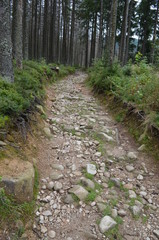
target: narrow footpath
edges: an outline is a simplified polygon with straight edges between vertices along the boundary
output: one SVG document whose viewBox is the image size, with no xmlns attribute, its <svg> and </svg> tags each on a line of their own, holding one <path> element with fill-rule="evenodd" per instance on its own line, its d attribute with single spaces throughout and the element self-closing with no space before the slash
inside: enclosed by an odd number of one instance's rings
<svg viewBox="0 0 159 240">
<path fill-rule="evenodd" d="M 48 97 L 46 105 L 47 111 L 47 116 L 46 125 L 43 130 L 44 134 L 38 143 L 38 149 L 40 149 L 38 154 L 37 163 L 40 175 L 40 188 L 37 200 L 37 208 L 33 225 L 33 232 L 28 239 L 61 240 L 87 240 L 100 239 L 151 240 L 155 240 L 159 239 L 159 172 L 157 163 L 142 150 L 143 146 L 138 146 L 124 128 L 116 123 L 107 111 L 98 101 L 84 83 L 87 77 L 85 73 L 77 72 L 76 74 L 69 76 L 53 85 L 48 90 Z"/>
</svg>

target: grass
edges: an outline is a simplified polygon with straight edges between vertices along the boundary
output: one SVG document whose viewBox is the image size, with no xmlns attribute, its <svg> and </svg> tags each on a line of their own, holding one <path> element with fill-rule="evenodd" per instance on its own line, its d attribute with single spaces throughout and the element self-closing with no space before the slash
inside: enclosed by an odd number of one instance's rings
<svg viewBox="0 0 159 240">
<path fill-rule="evenodd" d="M 0 97 L 1 95 L 0 102 L 0 128 L 5 128 L 5 126 L 11 123 L 15 119 L 22 115 L 30 110 L 35 110 L 37 104 L 42 103 L 45 98 L 45 87 L 46 85 L 56 81 L 58 78 L 63 77 L 70 73 L 74 73 L 75 69 L 71 67 L 65 67 L 61 65 L 59 75 L 52 71 L 49 65 L 45 64 L 45 62 L 24 61 L 22 71 L 14 67 L 14 73 L 15 83 L 11 84 L 5 81 L 0 77 Z"/>
<path fill-rule="evenodd" d="M 138 141 L 142 139 L 141 143 L 146 144 L 147 148 L 147 151 L 151 151 L 154 156 L 159 160 L 159 154 L 157 140 L 159 134 L 154 131 L 150 126 L 156 127 L 159 131 L 159 94 L 158 96 L 159 88 L 158 74 L 153 66 L 148 64 L 145 58 L 139 57 L 138 59 L 139 53 L 136 57 L 136 62 L 132 64 L 131 62 L 122 68 L 118 62 L 114 63 L 112 67 L 106 66 L 102 60 L 95 62 L 94 66 L 89 69 L 89 77 L 87 83 L 93 89 L 95 93 L 100 94 L 105 97 L 107 94 L 107 100 L 106 104 L 111 106 L 109 108 L 114 108 L 114 112 L 115 118 L 117 122 L 124 122 Z M 139 117 L 138 112 L 144 116 L 143 124 L 141 126 L 141 121 L 136 121 Z M 132 111 L 136 115 L 133 122 L 132 120 L 132 128 L 129 123 L 133 117 Z M 156 146 L 154 152 L 154 145 Z M 114 107 L 116 104 L 116 108 Z"/>
</svg>

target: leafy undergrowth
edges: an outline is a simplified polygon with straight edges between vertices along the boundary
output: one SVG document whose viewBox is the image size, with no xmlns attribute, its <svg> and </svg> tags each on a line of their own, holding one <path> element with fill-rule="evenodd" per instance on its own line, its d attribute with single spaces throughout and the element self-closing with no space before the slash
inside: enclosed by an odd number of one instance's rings
<svg viewBox="0 0 159 240">
<path fill-rule="evenodd" d="M 143 131 L 141 134 L 141 140 L 145 138 L 147 134 L 148 130 L 152 126 L 159 130 L 159 77 L 153 66 L 147 64 L 146 59 L 142 59 L 141 53 L 136 55 L 136 62 L 133 64 L 130 62 L 122 68 L 118 62 L 114 63 L 113 66 L 106 66 L 102 60 L 95 62 L 94 66 L 89 69 L 89 73 L 88 84 L 93 88 L 95 93 L 109 96 L 109 99 L 116 99 L 116 103 L 121 107 L 121 103 L 124 103 L 124 107 L 116 117 L 116 119 L 119 123 L 123 121 L 127 113 L 126 106 L 128 106 L 129 114 L 131 110 L 138 114 L 138 117 L 142 117 L 140 118 L 143 119 L 143 123 L 141 127 Z"/>
<path fill-rule="evenodd" d="M 18 118 L 22 114 L 35 108 L 35 105 L 40 103 L 44 100 L 45 96 L 45 85 L 53 82 L 60 78 L 72 73 L 76 70 L 72 67 L 66 67 L 62 65 L 59 66 L 59 75 L 50 68 L 55 65 L 51 64 L 46 66 L 45 62 L 24 61 L 23 66 L 23 71 L 15 68 L 14 70 L 15 82 L 12 84 L 6 82 L 0 77 L 0 128 L 4 128 L 7 123 L 11 123 L 11 120 Z"/>
</svg>

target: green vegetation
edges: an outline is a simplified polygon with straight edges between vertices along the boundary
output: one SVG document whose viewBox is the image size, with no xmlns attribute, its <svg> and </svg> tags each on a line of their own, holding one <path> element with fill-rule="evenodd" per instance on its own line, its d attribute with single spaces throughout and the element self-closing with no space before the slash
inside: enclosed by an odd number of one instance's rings
<svg viewBox="0 0 159 240">
<path fill-rule="evenodd" d="M 147 63 L 146 59 L 142 57 L 139 52 L 136 56 L 136 60 L 134 64 L 130 62 L 122 68 L 119 63 L 115 63 L 111 66 L 105 66 L 104 62 L 101 60 L 95 63 L 93 67 L 89 69 L 89 76 L 88 83 L 92 86 L 96 93 L 102 93 L 115 96 L 119 101 L 128 103 L 135 107 L 139 111 L 143 111 L 146 115 L 145 125 L 150 123 L 159 128 L 159 94 L 158 96 L 159 89 L 159 85 L 158 76 L 153 67 Z M 116 116 L 118 122 L 123 120 L 125 114 L 123 112 Z"/>
<path fill-rule="evenodd" d="M 36 104 L 43 101 L 45 97 L 45 85 L 52 82 L 56 81 L 58 78 L 63 77 L 70 73 L 73 73 L 75 69 L 71 67 L 65 67 L 62 65 L 59 66 L 59 75 L 50 69 L 52 65 L 46 65 L 44 61 L 40 63 L 32 61 L 24 61 L 23 70 L 18 69 L 16 68 L 14 69 L 15 81 L 12 85 L 0 78 L 0 97 L 1 95 L 0 102 L 0 128 L 4 128 L 7 123 L 11 122 L 10 120 L 18 117 L 25 112 L 30 110 L 34 110 Z"/>
</svg>

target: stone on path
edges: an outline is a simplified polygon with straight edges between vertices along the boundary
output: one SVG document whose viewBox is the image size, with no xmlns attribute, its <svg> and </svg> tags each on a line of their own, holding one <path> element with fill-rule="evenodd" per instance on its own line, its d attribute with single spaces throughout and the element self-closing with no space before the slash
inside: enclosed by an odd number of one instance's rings
<svg viewBox="0 0 159 240">
<path fill-rule="evenodd" d="M 51 230 L 48 232 L 48 236 L 52 239 L 56 237 L 56 235 L 55 231 Z"/>
<path fill-rule="evenodd" d="M 42 213 L 44 216 L 52 216 L 52 212 L 49 210 L 47 210 Z"/>
<path fill-rule="evenodd" d="M 106 206 L 104 203 L 97 203 L 97 207 L 100 212 L 103 212 L 105 210 Z"/>
<path fill-rule="evenodd" d="M 82 184 L 85 186 L 90 188 L 93 189 L 95 188 L 95 186 L 94 182 L 89 179 L 88 179 L 84 177 L 83 177 L 80 179 Z"/>
<path fill-rule="evenodd" d="M 137 180 L 143 180 L 143 177 L 140 173 L 137 177 Z"/>
<path fill-rule="evenodd" d="M 64 169 L 63 165 L 59 164 L 53 164 L 50 166 L 54 169 L 61 171 L 65 170 Z"/>
<path fill-rule="evenodd" d="M 62 173 L 57 171 L 53 171 L 50 176 L 51 179 L 54 180 L 58 180 L 62 178 L 63 178 L 63 174 Z"/>
<path fill-rule="evenodd" d="M 48 138 L 51 138 L 52 136 L 50 129 L 51 128 L 46 127 L 43 129 L 45 134 Z"/>
<path fill-rule="evenodd" d="M 87 196 L 88 195 L 88 191 L 81 186 L 79 185 L 75 185 L 74 187 L 69 190 L 69 192 L 75 194 L 80 200 L 84 200 Z"/>
<path fill-rule="evenodd" d="M 52 190 L 54 186 L 54 182 L 50 181 L 47 185 L 47 189 L 50 190 Z"/>
<path fill-rule="evenodd" d="M 111 229 L 116 226 L 117 223 L 109 216 L 106 216 L 102 218 L 100 224 L 99 223 L 99 228 L 101 232 L 102 233 L 103 233 L 109 230 L 110 229 Z"/>
<path fill-rule="evenodd" d="M 96 175 L 97 172 L 96 167 L 94 164 L 87 164 L 87 173 L 94 175 Z"/>
<path fill-rule="evenodd" d="M 159 230 L 154 230 L 153 232 L 155 236 L 159 239 Z"/>
<path fill-rule="evenodd" d="M 47 228 L 45 226 L 41 226 L 41 233 L 45 234 L 47 232 Z"/>
<path fill-rule="evenodd" d="M 137 197 L 135 192 L 133 190 L 129 190 L 129 198 L 136 198 Z"/>
<path fill-rule="evenodd" d="M 104 136 L 104 139 L 108 142 L 114 142 L 116 140 L 112 139 L 114 138 L 110 136 L 105 133 L 101 132 L 100 131 L 100 136 L 101 134 L 103 138 Z"/>
<path fill-rule="evenodd" d="M 0 142 L 0 148 L 2 146 L 3 147 L 7 145 L 5 142 L 1 141 Z"/>
<path fill-rule="evenodd" d="M 126 168 L 127 171 L 130 172 L 134 171 L 134 167 L 131 165 L 127 165 Z"/>
<path fill-rule="evenodd" d="M 129 152 L 127 155 L 128 158 L 131 159 L 137 159 L 137 155 L 133 152 Z"/>
<path fill-rule="evenodd" d="M 63 199 L 63 202 L 67 204 L 70 204 L 74 202 L 74 199 L 73 199 L 71 194 L 67 194 Z"/>
<path fill-rule="evenodd" d="M 62 183 L 58 182 L 55 182 L 54 189 L 56 191 L 58 191 L 62 189 Z"/>
<path fill-rule="evenodd" d="M 142 207 L 136 206 L 132 206 L 132 211 L 134 216 L 138 216 L 140 214 L 142 209 L 140 208 Z"/>
</svg>

